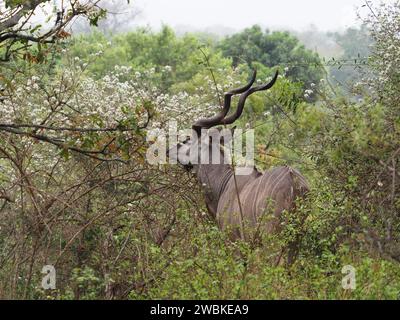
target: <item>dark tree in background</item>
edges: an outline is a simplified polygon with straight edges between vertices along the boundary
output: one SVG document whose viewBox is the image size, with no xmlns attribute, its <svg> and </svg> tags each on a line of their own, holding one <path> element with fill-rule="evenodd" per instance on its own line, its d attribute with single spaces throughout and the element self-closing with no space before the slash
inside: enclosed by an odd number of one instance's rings
<svg viewBox="0 0 400 320">
<path fill-rule="evenodd" d="M 288 32 L 277 32 L 263 31 L 260 26 L 256 25 L 241 32 L 228 37 L 220 43 L 220 48 L 222 49 L 224 56 L 232 58 L 234 68 L 242 63 L 247 63 L 250 67 L 254 62 L 258 62 L 268 67 L 275 67 L 279 66 L 287 68 L 287 76 L 293 80 L 303 82 L 305 87 L 309 87 L 312 83 L 317 84 L 323 76 L 321 65 L 321 61 L 318 54 L 306 49 L 299 41 L 299 40 Z"/>
</svg>

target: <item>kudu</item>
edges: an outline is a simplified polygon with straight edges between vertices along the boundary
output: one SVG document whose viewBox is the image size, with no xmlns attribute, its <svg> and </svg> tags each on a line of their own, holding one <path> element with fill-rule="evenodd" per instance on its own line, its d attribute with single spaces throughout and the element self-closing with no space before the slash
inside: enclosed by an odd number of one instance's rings
<svg viewBox="0 0 400 320">
<path fill-rule="evenodd" d="M 270 233 L 277 231 L 281 222 L 281 215 L 284 210 L 290 212 L 294 211 L 296 198 L 305 196 L 308 191 L 308 185 L 305 178 L 295 169 L 288 167 L 278 167 L 261 174 L 255 167 L 250 168 L 249 174 L 245 176 L 235 174 L 232 165 L 221 162 L 217 164 L 202 164 L 199 160 L 196 165 L 191 163 L 189 153 L 194 140 L 199 141 L 202 131 L 218 126 L 224 126 L 232 124 L 241 117 L 247 98 L 254 93 L 270 89 L 275 83 L 278 77 L 278 71 L 271 82 L 265 85 L 252 87 L 256 79 L 256 71 L 254 71 L 251 81 L 245 86 L 231 91 L 225 94 L 223 109 L 215 116 L 195 122 L 192 128 L 193 135 L 198 135 L 190 138 L 168 151 L 169 157 L 189 168 L 196 174 L 199 181 L 204 188 L 207 208 L 210 214 L 215 217 L 219 224 L 220 228 L 225 229 L 229 228 L 234 238 L 245 238 L 244 226 L 257 227 L 263 214 L 270 214 L 271 216 L 262 227 L 263 231 Z M 237 109 L 232 115 L 228 116 L 231 105 L 232 96 L 240 95 Z M 210 146 L 214 143 L 221 144 L 221 141 L 200 140 L 200 144 L 206 144 Z M 221 160 L 223 157 L 223 148 L 219 148 Z"/>
</svg>

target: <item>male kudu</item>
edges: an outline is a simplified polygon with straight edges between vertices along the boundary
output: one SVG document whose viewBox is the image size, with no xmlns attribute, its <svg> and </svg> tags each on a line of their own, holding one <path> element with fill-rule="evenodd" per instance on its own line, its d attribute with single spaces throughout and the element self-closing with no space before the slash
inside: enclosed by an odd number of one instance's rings
<svg viewBox="0 0 400 320">
<path fill-rule="evenodd" d="M 221 141 L 210 140 L 210 137 L 200 133 L 217 126 L 224 126 L 232 124 L 242 115 L 246 100 L 253 93 L 270 89 L 275 83 L 278 77 L 278 71 L 271 82 L 265 85 L 252 87 L 256 79 L 255 71 L 251 80 L 246 86 L 231 91 L 225 94 L 224 105 L 221 111 L 213 117 L 195 122 L 192 127 L 193 131 L 192 137 L 168 151 L 170 158 L 193 170 L 204 189 L 206 205 L 210 214 L 215 217 L 222 229 L 230 228 L 235 238 L 245 238 L 245 227 L 259 227 L 260 218 L 265 214 L 271 215 L 262 226 L 263 231 L 271 233 L 277 231 L 281 222 L 281 216 L 283 211 L 293 212 L 295 201 L 298 197 L 304 197 L 309 189 L 305 178 L 296 170 L 287 166 L 274 168 L 264 173 L 259 172 L 255 167 L 251 167 L 247 175 L 236 175 L 232 165 L 224 163 L 224 153 L 223 148 L 218 148 L 220 161 L 218 164 L 213 163 L 202 164 L 200 160 L 204 152 L 212 148 L 213 144 L 222 145 Z M 240 94 L 237 110 L 231 116 L 227 116 L 231 106 L 232 96 Z M 190 153 L 195 143 L 198 144 L 195 148 L 200 146 L 199 161 L 192 162 Z"/>
</svg>

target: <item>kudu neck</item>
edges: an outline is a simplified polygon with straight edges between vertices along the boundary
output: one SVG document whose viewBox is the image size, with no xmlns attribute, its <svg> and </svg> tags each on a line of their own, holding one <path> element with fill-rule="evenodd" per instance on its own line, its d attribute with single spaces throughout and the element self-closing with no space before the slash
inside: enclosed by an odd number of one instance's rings
<svg viewBox="0 0 400 320">
<path fill-rule="evenodd" d="M 227 179 L 233 175 L 233 171 L 231 166 L 223 164 L 215 165 L 210 164 L 208 165 L 199 165 L 197 169 L 197 176 L 198 180 L 202 186 L 205 194 L 207 206 L 211 213 L 216 214 L 217 209 L 220 196 L 223 191 L 224 187 L 223 185 Z"/>
<path fill-rule="evenodd" d="M 234 176 L 234 171 L 231 165 L 219 164 L 221 165 L 214 165 L 211 164 L 207 165 L 199 165 L 197 169 L 197 177 L 199 181 L 202 186 L 205 193 L 207 206 L 212 213 L 217 213 L 218 203 L 226 187 L 232 180 Z M 254 167 L 252 175 L 256 175 L 258 172 Z M 243 176 L 239 179 L 242 180 Z"/>
</svg>

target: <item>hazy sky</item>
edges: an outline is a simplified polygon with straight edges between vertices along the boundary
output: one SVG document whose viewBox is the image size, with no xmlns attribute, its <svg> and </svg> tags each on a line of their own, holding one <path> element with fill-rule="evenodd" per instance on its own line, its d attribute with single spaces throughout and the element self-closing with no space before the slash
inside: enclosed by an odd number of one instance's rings
<svg viewBox="0 0 400 320">
<path fill-rule="evenodd" d="M 173 26 L 186 25 L 198 28 L 203 28 L 218 25 L 236 29 L 241 29 L 256 24 L 271 27 L 289 27 L 293 29 L 305 28 L 311 24 L 315 24 L 319 28 L 323 30 L 329 30 L 347 27 L 354 24 L 356 17 L 356 8 L 364 4 L 364 0 L 248 0 L 135 0 L 142 12 L 140 24 L 149 24 L 154 27 L 158 27 L 163 23 Z M 370 2 L 379 3 L 379 0 L 374 0 Z"/>
</svg>

